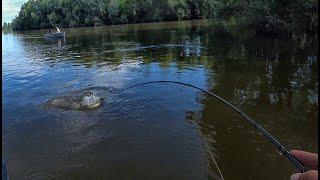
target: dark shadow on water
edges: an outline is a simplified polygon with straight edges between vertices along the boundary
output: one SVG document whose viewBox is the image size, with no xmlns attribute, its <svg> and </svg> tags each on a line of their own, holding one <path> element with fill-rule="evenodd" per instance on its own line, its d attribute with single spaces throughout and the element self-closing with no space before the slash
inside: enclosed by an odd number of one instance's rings
<svg viewBox="0 0 320 180">
<path fill-rule="evenodd" d="M 50 44 L 52 45 L 63 46 L 61 45 L 66 45 L 66 38 L 65 37 L 63 38 L 45 38 L 45 41 Z"/>
</svg>

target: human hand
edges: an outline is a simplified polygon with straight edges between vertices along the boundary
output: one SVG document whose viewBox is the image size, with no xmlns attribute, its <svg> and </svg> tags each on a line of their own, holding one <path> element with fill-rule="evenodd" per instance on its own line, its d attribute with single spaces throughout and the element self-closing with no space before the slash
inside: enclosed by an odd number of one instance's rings
<svg viewBox="0 0 320 180">
<path fill-rule="evenodd" d="M 318 178 L 318 154 L 311 153 L 303 151 L 297 150 L 293 150 L 289 152 L 295 157 L 305 166 L 310 169 L 310 170 L 304 173 L 296 173 L 292 175 L 291 174 L 290 180 L 317 180 Z"/>
</svg>

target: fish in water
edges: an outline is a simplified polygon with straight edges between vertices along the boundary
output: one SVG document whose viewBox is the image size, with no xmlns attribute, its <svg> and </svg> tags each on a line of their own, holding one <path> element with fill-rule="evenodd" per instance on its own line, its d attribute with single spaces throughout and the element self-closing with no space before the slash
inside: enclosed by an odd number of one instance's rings
<svg viewBox="0 0 320 180">
<path fill-rule="evenodd" d="M 91 90 L 86 90 L 77 92 L 69 93 L 69 95 L 60 96 L 48 101 L 45 103 L 45 107 L 53 107 L 68 110 L 80 110 L 91 109 L 99 107 L 102 103 L 104 98 L 103 97 L 99 92 L 93 89 L 89 89 Z"/>
</svg>

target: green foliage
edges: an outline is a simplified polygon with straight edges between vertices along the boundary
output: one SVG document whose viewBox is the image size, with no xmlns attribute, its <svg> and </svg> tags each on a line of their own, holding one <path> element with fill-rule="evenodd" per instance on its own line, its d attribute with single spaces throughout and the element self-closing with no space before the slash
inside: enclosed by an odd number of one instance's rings
<svg viewBox="0 0 320 180">
<path fill-rule="evenodd" d="M 217 17 L 221 17 L 225 19 L 228 19 L 232 17 L 236 17 L 246 24 L 255 26 L 256 28 L 266 32 L 279 32 L 283 31 L 294 32 L 309 32 L 311 31 L 316 32 L 318 28 L 317 20 L 318 16 L 318 1 L 316 0 L 251 0 L 228 0 L 226 4 L 221 4 L 217 13 Z"/>
<path fill-rule="evenodd" d="M 161 21 L 185 20 L 207 18 L 222 18 L 226 20 L 235 19 L 243 23 L 257 27 L 266 31 L 277 31 L 281 30 L 294 31 L 315 31 L 318 27 L 318 1 L 316 0 L 89 0 L 30 0 L 23 4 L 18 16 L 13 20 L 12 25 L 13 29 L 18 30 L 35 29 L 48 28 L 54 26 L 70 27 L 99 25 L 106 24 L 114 24 L 137 23 Z"/>
<path fill-rule="evenodd" d="M 70 27 L 99 25 L 106 24 L 113 24 L 136 23 L 160 21 L 166 21 L 190 19 L 209 18 L 214 17 L 212 12 L 215 0 L 89 0 L 91 1 L 83 0 L 30 0 L 23 4 L 17 17 L 13 20 L 12 25 L 15 30 L 22 30 L 48 28 L 54 26 Z"/>
<path fill-rule="evenodd" d="M 60 18 L 55 12 L 52 12 L 51 14 L 47 16 L 48 19 L 50 24 L 55 25 L 59 24 Z"/>
</svg>

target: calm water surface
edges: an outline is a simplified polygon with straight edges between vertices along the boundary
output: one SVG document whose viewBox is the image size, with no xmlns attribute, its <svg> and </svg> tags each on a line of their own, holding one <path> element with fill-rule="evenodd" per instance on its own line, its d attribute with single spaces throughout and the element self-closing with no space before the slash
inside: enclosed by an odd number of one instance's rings
<svg viewBox="0 0 320 180">
<path fill-rule="evenodd" d="M 171 80 L 189 83 L 213 92 L 225 98 L 242 109 L 255 119 L 289 149 L 297 148 L 317 153 L 318 131 L 318 62 L 317 39 L 304 36 L 288 39 L 260 35 L 251 30 L 212 26 L 206 21 L 164 23 L 66 29 L 66 39 L 57 41 L 47 41 L 43 38 L 45 31 L 32 31 L 10 34 L 2 34 L 2 98 L 2 149 L 7 161 L 9 174 L 12 179 L 216 179 L 220 178 L 217 168 L 217 164 L 225 179 L 288 179 L 296 170 L 286 158 L 280 155 L 270 143 L 244 120 L 213 98 L 196 90 L 172 84 L 156 84 L 143 86 L 119 93 L 114 93 L 119 89 L 141 82 L 156 80 Z M 84 111 L 65 110 L 42 108 L 43 103 L 55 97 L 87 88 L 105 86 L 106 100 L 100 108 Z M 210 151 L 217 163 L 213 162 Z"/>
</svg>

